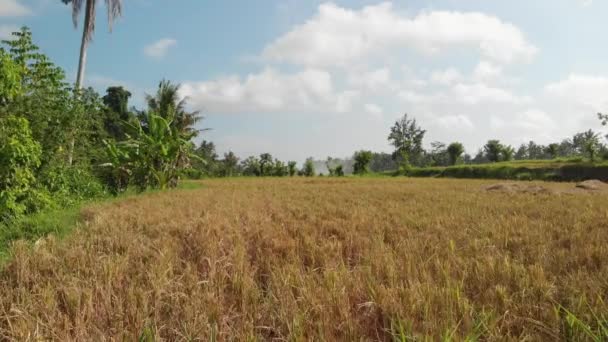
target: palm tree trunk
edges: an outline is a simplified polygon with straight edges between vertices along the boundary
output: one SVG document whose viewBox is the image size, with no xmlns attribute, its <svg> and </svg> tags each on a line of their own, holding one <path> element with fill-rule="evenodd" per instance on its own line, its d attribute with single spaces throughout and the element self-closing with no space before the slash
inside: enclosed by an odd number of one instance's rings
<svg viewBox="0 0 608 342">
<path fill-rule="evenodd" d="M 94 20 L 94 12 L 95 0 L 87 0 L 85 11 L 85 18 L 83 27 L 83 31 L 80 50 L 78 71 L 75 86 L 76 90 L 82 89 L 84 79 L 84 75 L 86 64 L 88 43 L 89 43 L 91 32 L 91 20 Z M 73 131 L 71 139 L 69 144 L 68 161 L 68 165 L 72 166 L 73 162 L 73 158 L 75 143 L 75 131 Z"/>
</svg>

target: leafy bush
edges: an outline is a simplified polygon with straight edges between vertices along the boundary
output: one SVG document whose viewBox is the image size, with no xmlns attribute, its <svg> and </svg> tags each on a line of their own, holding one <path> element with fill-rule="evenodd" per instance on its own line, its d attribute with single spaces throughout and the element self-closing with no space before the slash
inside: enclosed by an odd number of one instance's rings
<svg viewBox="0 0 608 342">
<path fill-rule="evenodd" d="M 27 119 L 10 116 L 0 119 L 0 221 L 18 217 L 26 213 L 31 212 L 50 204 L 50 198 L 35 188 L 35 176 L 34 172 L 40 165 L 41 147 L 32 137 Z"/>
<path fill-rule="evenodd" d="M 104 188 L 98 178 L 93 175 L 88 167 L 69 167 L 62 163 L 58 163 L 45 168 L 40 174 L 38 178 L 40 184 L 45 187 L 59 205 L 66 206 L 74 204 L 83 200 L 102 196 L 105 193 Z"/>
</svg>

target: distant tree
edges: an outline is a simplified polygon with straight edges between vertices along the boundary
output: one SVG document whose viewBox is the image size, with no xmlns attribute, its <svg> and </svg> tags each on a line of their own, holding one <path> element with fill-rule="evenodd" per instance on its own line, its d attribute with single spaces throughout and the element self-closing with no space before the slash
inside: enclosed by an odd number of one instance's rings
<svg viewBox="0 0 608 342">
<path fill-rule="evenodd" d="M 373 155 L 371 151 L 367 151 L 363 150 L 355 153 L 354 156 L 355 163 L 354 166 L 354 174 L 360 175 L 367 174 L 369 171 L 369 165 L 372 159 Z"/>
<path fill-rule="evenodd" d="M 502 162 L 503 161 L 509 161 L 513 160 L 513 157 L 515 153 L 515 151 L 513 147 L 508 145 L 503 145 L 500 153 Z"/>
<path fill-rule="evenodd" d="M 485 147 L 484 145 L 484 149 L 479 149 L 478 151 L 471 161 L 472 164 L 482 164 L 490 162 L 490 161 L 487 157 L 486 153 L 485 152 Z"/>
<path fill-rule="evenodd" d="M 547 145 L 546 149 L 546 153 L 550 156 L 551 159 L 555 159 L 558 157 L 559 151 L 559 144 L 555 143 L 550 143 L 552 144 Z"/>
<path fill-rule="evenodd" d="M 294 161 L 289 161 L 288 164 L 288 172 L 290 177 L 291 177 L 295 176 L 297 172 L 297 168 L 296 167 L 297 163 Z"/>
<path fill-rule="evenodd" d="M 225 176 L 230 177 L 234 176 L 237 172 L 238 165 L 239 159 L 232 151 L 228 151 L 230 152 L 224 154 L 223 165 L 223 172 Z"/>
<path fill-rule="evenodd" d="M 578 133 L 572 138 L 572 142 L 575 150 L 581 155 L 586 157 L 593 161 L 596 157 L 601 144 L 599 139 L 599 135 L 591 130 L 585 131 L 587 132 Z"/>
<path fill-rule="evenodd" d="M 273 167 L 273 159 L 271 154 L 269 153 L 265 153 L 261 154 L 259 159 L 260 175 L 263 176 L 267 176 L 271 174 L 271 171 Z"/>
<path fill-rule="evenodd" d="M 307 158 L 303 166 L 302 173 L 302 175 L 308 177 L 312 177 L 315 175 L 315 171 L 314 160 L 311 156 L 310 158 Z"/>
<path fill-rule="evenodd" d="M 131 93 L 122 87 L 108 87 L 106 93 L 106 95 L 101 99 L 106 107 L 104 120 L 104 128 L 110 137 L 116 140 L 123 140 L 126 138 L 124 130 L 124 122 L 129 122 L 135 117 L 128 109 L 128 103 Z"/>
<path fill-rule="evenodd" d="M 514 159 L 519 160 L 524 160 L 528 159 L 528 152 L 527 145 L 522 143 L 515 153 L 514 158 Z"/>
<path fill-rule="evenodd" d="M 427 160 L 426 165 L 437 166 L 446 166 L 450 164 L 449 155 L 447 148 L 445 144 L 441 142 L 436 141 L 431 143 L 431 150 L 426 153 Z"/>
<path fill-rule="evenodd" d="M 397 170 L 399 166 L 391 154 L 387 153 L 373 153 L 373 157 L 370 166 L 370 171 L 375 172 L 393 171 Z"/>
<path fill-rule="evenodd" d="M 345 174 L 342 165 L 337 165 L 334 171 L 334 175 L 338 177 L 343 177 Z"/>
<path fill-rule="evenodd" d="M 485 156 L 489 162 L 496 162 L 500 161 L 501 155 L 502 149 L 503 151 L 503 146 L 500 142 L 499 140 L 489 140 L 484 147 Z"/>
<path fill-rule="evenodd" d="M 447 148 L 447 152 L 449 156 L 449 164 L 452 165 L 456 165 L 461 158 L 461 157 L 464 152 L 464 147 L 460 142 L 455 142 L 450 144 Z"/>
<path fill-rule="evenodd" d="M 604 126 L 608 125 L 608 114 L 606 114 L 598 113 L 598 117 Z"/>
<path fill-rule="evenodd" d="M 260 176 L 260 163 L 257 157 L 253 156 L 251 156 L 241 162 L 241 168 L 244 175 L 249 176 Z"/>
<path fill-rule="evenodd" d="M 422 145 L 424 136 L 426 131 L 420 128 L 415 119 L 409 119 L 407 114 L 404 114 L 402 118 L 395 122 L 388 137 L 389 142 L 394 146 L 395 150 L 393 154 L 394 158 L 401 158 L 401 163 L 405 165 L 412 164 L 417 165 L 420 161 L 423 151 Z"/>
<path fill-rule="evenodd" d="M 335 168 L 333 160 L 331 157 L 327 157 L 325 164 L 328 171 L 328 175 L 330 176 L 334 176 L 335 172 Z"/>
<path fill-rule="evenodd" d="M 288 175 L 289 174 L 289 170 L 287 165 L 283 162 L 277 159 L 275 159 L 273 167 L 273 175 L 279 177 L 283 177 Z"/>
<path fill-rule="evenodd" d="M 546 147 L 543 146 L 535 143 L 534 141 L 530 141 L 527 146 L 527 159 L 536 160 L 545 159 L 546 155 Z"/>
</svg>

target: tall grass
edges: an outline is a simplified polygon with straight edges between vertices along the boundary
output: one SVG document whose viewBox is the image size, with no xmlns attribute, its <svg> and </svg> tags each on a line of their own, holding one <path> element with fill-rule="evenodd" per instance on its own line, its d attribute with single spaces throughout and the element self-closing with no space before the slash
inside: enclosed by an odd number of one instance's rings
<svg viewBox="0 0 608 342">
<path fill-rule="evenodd" d="M 86 207 L 81 228 L 60 241 L 49 236 L 34 246 L 17 242 L 10 251 L 12 256 L 0 274 L 0 339 L 13 340 L 292 340 L 474 341 L 479 340 L 591 340 L 605 337 L 608 290 L 605 276 L 608 272 L 608 194 L 509 194 L 484 192 L 487 181 L 395 178 L 326 178 L 322 179 L 227 179 L 206 181 L 203 189 L 157 193 Z M 559 189 L 567 184 L 544 184 Z"/>
</svg>

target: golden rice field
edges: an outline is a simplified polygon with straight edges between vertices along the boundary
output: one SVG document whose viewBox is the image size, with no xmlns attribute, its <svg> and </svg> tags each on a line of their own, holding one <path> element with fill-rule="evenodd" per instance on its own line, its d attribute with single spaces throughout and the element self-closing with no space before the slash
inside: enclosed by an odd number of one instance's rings
<svg viewBox="0 0 608 342">
<path fill-rule="evenodd" d="M 12 247 L 13 256 L 0 272 L 0 340 L 151 341 L 199 340 L 274 341 L 507 340 L 602 340 L 602 327 L 608 317 L 608 194 L 557 194 L 493 193 L 482 189 L 493 181 L 390 178 L 298 179 L 233 179 L 204 181 L 199 189 L 149 194 L 83 209 L 81 228 L 60 242 L 50 237 L 31 246 L 21 242 Z M 544 184 L 553 188 L 568 188 L 573 184 Z"/>
</svg>

